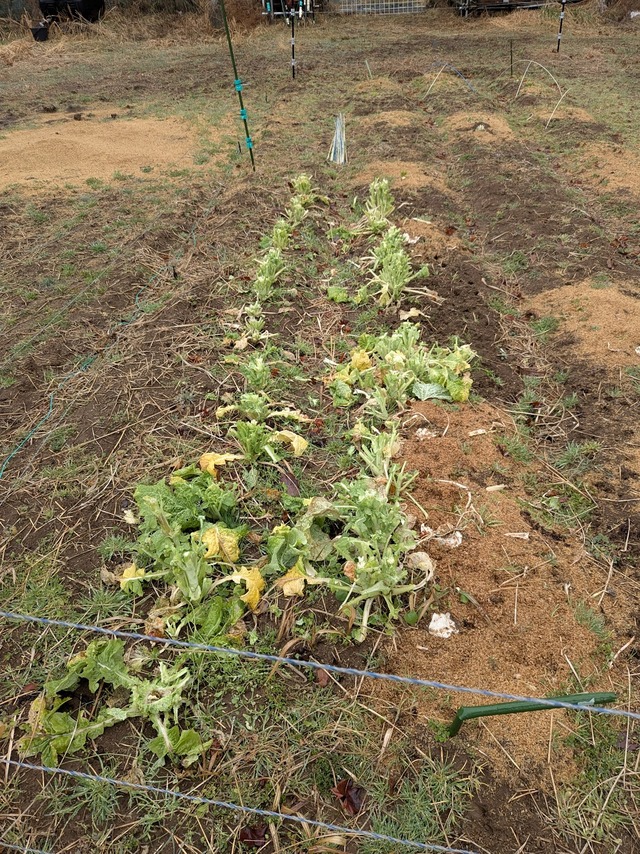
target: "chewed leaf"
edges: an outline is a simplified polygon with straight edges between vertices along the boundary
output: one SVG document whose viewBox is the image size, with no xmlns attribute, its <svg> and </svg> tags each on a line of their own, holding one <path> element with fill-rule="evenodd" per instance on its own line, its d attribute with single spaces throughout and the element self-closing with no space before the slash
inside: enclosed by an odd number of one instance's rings
<svg viewBox="0 0 640 854">
<path fill-rule="evenodd" d="M 307 577 L 302 567 L 302 558 L 300 558 L 294 566 L 282 577 L 275 582 L 277 586 L 281 588 L 284 596 L 288 598 L 303 595 Z"/>
<path fill-rule="evenodd" d="M 226 577 L 224 580 L 231 580 L 237 583 L 244 582 L 248 591 L 239 598 L 245 602 L 251 610 L 255 610 L 260 600 L 262 591 L 266 588 L 266 583 L 258 567 L 249 568 L 243 567 L 233 574 Z"/>
<path fill-rule="evenodd" d="M 273 437 L 279 442 L 283 444 L 289 444 L 293 450 L 294 456 L 298 457 L 302 455 L 308 446 L 308 441 L 302 437 L 290 430 L 284 430 L 275 432 Z"/>
<path fill-rule="evenodd" d="M 219 468 L 223 467 L 227 463 L 235 460 L 242 459 L 241 455 L 226 453 L 221 454 L 214 452 L 202 454 L 199 461 L 200 468 L 214 477 L 217 477 Z"/>
<path fill-rule="evenodd" d="M 124 567 L 123 571 L 119 579 L 121 590 L 136 594 L 141 596 L 142 588 L 140 581 L 145 576 L 145 572 L 144 568 L 138 568 L 134 562 Z"/>
</svg>

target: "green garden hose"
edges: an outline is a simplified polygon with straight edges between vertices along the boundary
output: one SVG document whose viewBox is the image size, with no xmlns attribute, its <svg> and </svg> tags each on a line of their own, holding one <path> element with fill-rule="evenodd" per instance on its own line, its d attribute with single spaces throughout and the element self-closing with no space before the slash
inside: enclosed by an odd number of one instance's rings
<svg viewBox="0 0 640 854">
<path fill-rule="evenodd" d="M 547 710 L 558 707 L 543 705 L 537 702 L 523 701 L 510 702 L 478 706 L 460 707 L 457 712 L 455 717 L 448 729 L 449 738 L 455 736 L 464 722 L 470 719 L 488 716 L 520 713 Z M 578 694 L 550 697 L 544 699 L 558 702 L 584 705 L 587 712 L 589 705 L 600 705 L 616 701 L 616 694 L 612 692 L 590 692 Z"/>
</svg>

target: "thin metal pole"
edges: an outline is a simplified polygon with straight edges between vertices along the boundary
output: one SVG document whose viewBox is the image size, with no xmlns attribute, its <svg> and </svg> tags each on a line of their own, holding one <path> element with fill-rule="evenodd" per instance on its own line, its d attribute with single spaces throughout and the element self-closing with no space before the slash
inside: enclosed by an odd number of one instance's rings
<svg viewBox="0 0 640 854">
<path fill-rule="evenodd" d="M 296 17 L 295 6 L 291 10 L 291 56 L 292 78 L 295 79 L 296 75 L 295 45 L 295 21 Z"/>
<path fill-rule="evenodd" d="M 253 171 L 255 172 L 255 164 L 253 148 L 253 142 L 249 132 L 247 117 L 247 112 L 244 106 L 242 92 L 242 83 L 238 75 L 234 52 L 229 27 L 224 0 L 219 0 L 223 19 L 234 76 L 234 85 L 238 95 L 240 108 L 240 116 L 244 124 L 245 132 L 245 142 L 249 152 Z"/>
<path fill-rule="evenodd" d="M 565 16 L 565 12 L 566 0 L 561 0 L 561 8 L 559 25 L 559 29 L 557 39 L 557 53 L 561 52 L 560 51 L 560 46 L 562 35 L 563 23 Z"/>
</svg>

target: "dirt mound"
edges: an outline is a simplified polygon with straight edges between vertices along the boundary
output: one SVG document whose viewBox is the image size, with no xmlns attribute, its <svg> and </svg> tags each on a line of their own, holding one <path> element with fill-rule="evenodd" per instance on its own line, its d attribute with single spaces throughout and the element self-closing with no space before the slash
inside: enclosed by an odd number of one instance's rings
<svg viewBox="0 0 640 854">
<path fill-rule="evenodd" d="M 361 123 L 365 126 L 374 126 L 379 124 L 383 124 L 392 127 L 410 127 L 416 125 L 420 118 L 413 112 L 402 110 L 390 110 L 370 115 L 362 118 Z"/>
<path fill-rule="evenodd" d="M 159 119 L 112 119 L 109 115 L 86 117 L 78 112 L 79 121 L 71 115 L 45 120 L 35 128 L 13 131 L 0 140 L 0 158 L 4 164 L 0 185 L 25 184 L 36 189 L 49 187 L 52 182 L 76 183 L 92 177 L 103 179 L 112 178 L 115 172 L 134 174 L 148 167 L 192 166 L 196 143 L 193 130 L 178 118 Z"/>
<path fill-rule="evenodd" d="M 589 182 L 594 184 L 627 191 L 640 196 L 640 157 L 633 151 L 614 144 L 595 143 L 582 147 L 581 160 L 582 164 L 581 177 Z"/>
<path fill-rule="evenodd" d="M 619 368 L 640 365 L 640 312 L 638 308 L 638 297 L 624 292 L 602 281 L 591 279 L 581 283 L 562 287 L 542 294 L 530 302 L 531 307 L 541 314 L 560 315 L 564 329 L 575 338 L 574 349 L 578 354 L 617 373 Z"/>
<path fill-rule="evenodd" d="M 368 184 L 376 177 L 389 179 L 391 186 L 397 188 L 404 187 L 412 189 L 431 187 L 443 194 L 449 195 L 449 191 L 445 180 L 437 174 L 430 174 L 417 162 L 397 160 L 399 161 L 374 161 L 354 177 L 353 183 L 356 187 Z"/>
<path fill-rule="evenodd" d="M 506 120 L 493 113 L 488 114 L 480 113 L 458 112 L 447 118 L 443 124 L 444 129 L 462 134 L 473 134 L 478 141 L 486 140 L 489 144 L 496 140 L 513 140 L 515 137 Z"/>
<path fill-rule="evenodd" d="M 598 598 L 592 595 L 603 586 L 603 580 L 574 539 L 542 530 L 527 512 L 527 498 L 519 481 L 523 468 L 502 455 L 492 435 L 511 431 L 504 413 L 485 403 L 452 411 L 432 403 L 417 404 L 405 424 L 402 457 L 410 468 L 420 472 L 412 491 L 418 505 L 429 517 L 413 507 L 424 537 L 423 545 L 436 563 L 437 590 L 450 592 L 436 610 L 450 612 L 460 632 L 445 640 L 431 635 L 425 625 L 400 633 L 387 646 L 386 668 L 394 673 L 524 695 L 542 696 L 568 690 L 574 667 L 585 679 L 597 672 L 595 660 L 599 637 L 581 624 L 577 616 L 588 600 L 596 611 Z M 553 786 L 546 769 L 550 738 L 565 731 L 564 713 L 555 712 L 494 718 L 468 727 L 477 750 L 490 760 L 494 774 L 507 776 L 517 771 L 533 775 L 542 789 Z M 449 724 L 458 706 L 492 702 L 484 698 L 459 695 L 418 696 L 407 714 L 421 728 L 434 721 Z M 572 771 L 560 748 L 554 759 L 555 780 Z M 397 692 L 385 685 L 376 690 L 379 698 L 395 703 Z M 432 537 L 426 525 L 446 540 Z"/>
</svg>

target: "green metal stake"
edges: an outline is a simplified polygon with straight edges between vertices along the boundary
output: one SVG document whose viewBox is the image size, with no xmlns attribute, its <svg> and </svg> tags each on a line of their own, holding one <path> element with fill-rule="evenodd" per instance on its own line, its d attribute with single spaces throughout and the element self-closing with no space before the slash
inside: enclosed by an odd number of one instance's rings
<svg viewBox="0 0 640 854">
<path fill-rule="evenodd" d="M 547 711 L 554 708 L 563 708 L 561 707 L 547 706 L 528 701 L 511 702 L 478 706 L 460 707 L 452 723 L 448 729 L 449 738 L 455 736 L 459 731 L 463 723 L 467 720 L 479 717 L 539 711 Z M 616 694 L 612 692 L 592 692 L 578 694 L 543 698 L 548 700 L 585 706 L 585 711 L 589 711 L 589 705 L 600 705 L 616 701 Z"/>
<path fill-rule="evenodd" d="M 242 94 L 243 86 L 238 74 L 231 38 L 226 11 L 224 0 L 220 0 L 220 6 L 222 14 L 234 76 L 234 85 L 238 95 L 240 107 L 240 116 L 243 121 L 245 130 L 245 140 L 250 156 L 253 171 L 255 172 L 255 165 L 253 149 L 253 142 L 249 132 L 247 117 L 247 112 L 244 106 Z"/>
</svg>

